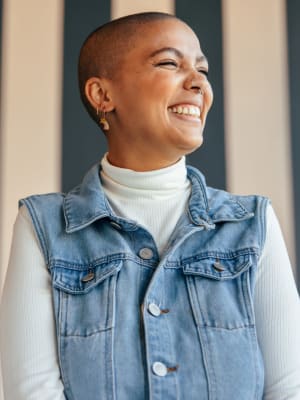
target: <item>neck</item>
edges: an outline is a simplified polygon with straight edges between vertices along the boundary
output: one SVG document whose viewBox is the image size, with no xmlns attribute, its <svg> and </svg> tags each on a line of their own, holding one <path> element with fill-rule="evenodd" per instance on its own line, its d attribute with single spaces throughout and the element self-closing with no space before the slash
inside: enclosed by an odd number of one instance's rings
<svg viewBox="0 0 300 400">
<path fill-rule="evenodd" d="M 158 170 L 171 166 L 177 163 L 181 157 L 180 156 L 176 158 L 172 159 L 167 159 L 153 160 L 145 159 L 137 160 L 136 157 L 115 157 L 110 151 L 107 155 L 107 159 L 110 164 L 116 167 L 120 168 L 129 169 L 133 171 L 140 172 L 144 172 Z"/>
</svg>

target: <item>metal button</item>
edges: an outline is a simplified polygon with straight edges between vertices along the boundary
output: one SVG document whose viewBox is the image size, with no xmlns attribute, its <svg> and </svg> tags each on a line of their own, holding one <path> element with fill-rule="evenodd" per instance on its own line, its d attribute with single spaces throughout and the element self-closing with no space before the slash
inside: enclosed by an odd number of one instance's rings
<svg viewBox="0 0 300 400">
<path fill-rule="evenodd" d="M 146 259 L 147 260 L 152 258 L 153 256 L 153 251 L 149 248 L 143 248 L 139 251 L 139 255 L 142 259 Z"/>
<path fill-rule="evenodd" d="M 110 221 L 110 224 L 115 228 L 119 230 L 122 229 L 121 225 L 120 225 L 114 221 Z"/>
<path fill-rule="evenodd" d="M 94 279 L 95 275 L 95 273 L 93 272 L 89 272 L 88 274 L 84 276 L 81 280 L 83 282 L 88 282 Z"/>
<path fill-rule="evenodd" d="M 148 307 L 148 309 L 149 313 L 156 317 L 160 316 L 161 315 L 161 311 L 159 307 L 159 306 L 154 303 L 150 303 Z"/>
<path fill-rule="evenodd" d="M 214 269 L 216 269 L 216 270 L 221 272 L 225 270 L 225 269 L 222 264 L 218 261 L 216 261 L 213 265 Z"/>
<path fill-rule="evenodd" d="M 153 373 L 158 376 L 164 377 L 162 376 L 164 376 L 168 373 L 168 369 L 167 369 L 166 365 L 160 362 L 154 362 L 152 366 Z"/>
</svg>

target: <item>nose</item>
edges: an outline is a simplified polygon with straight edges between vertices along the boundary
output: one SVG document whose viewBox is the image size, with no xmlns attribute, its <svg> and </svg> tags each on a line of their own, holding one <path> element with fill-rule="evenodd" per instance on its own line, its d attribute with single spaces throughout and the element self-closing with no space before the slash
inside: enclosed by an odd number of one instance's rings
<svg viewBox="0 0 300 400">
<path fill-rule="evenodd" d="M 184 84 L 184 88 L 187 90 L 192 91 L 196 93 L 203 93 L 202 84 L 203 86 L 203 81 L 204 77 L 197 71 L 193 70 L 186 78 Z"/>
</svg>

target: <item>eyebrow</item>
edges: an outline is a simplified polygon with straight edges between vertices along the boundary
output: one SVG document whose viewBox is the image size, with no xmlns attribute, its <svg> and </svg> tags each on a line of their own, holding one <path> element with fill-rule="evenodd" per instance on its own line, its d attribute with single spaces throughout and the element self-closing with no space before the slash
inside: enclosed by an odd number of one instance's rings
<svg viewBox="0 0 300 400">
<path fill-rule="evenodd" d="M 158 54 L 165 52 L 170 52 L 177 56 L 178 58 L 183 59 L 184 57 L 183 53 L 177 49 L 172 47 L 165 47 L 154 51 L 154 52 L 150 54 L 150 59 Z M 202 54 L 201 56 L 196 57 L 196 62 L 206 62 L 208 65 L 208 61 L 207 57 Z"/>
</svg>

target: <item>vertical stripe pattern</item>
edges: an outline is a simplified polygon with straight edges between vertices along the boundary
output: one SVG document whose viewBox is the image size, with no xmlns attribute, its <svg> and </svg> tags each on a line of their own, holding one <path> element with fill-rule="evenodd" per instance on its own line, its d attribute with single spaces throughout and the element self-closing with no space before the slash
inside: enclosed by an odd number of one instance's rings
<svg viewBox="0 0 300 400">
<path fill-rule="evenodd" d="M 1 96 L 2 92 L 1 88 L 2 84 L 2 33 L 2 0 L 0 0 L 0 119 L 1 117 L 1 100 L 2 100 Z M 1 118 L 0 120 L 0 165 L 2 165 L 2 159 L 1 161 L 2 156 L 1 149 L 2 145 L 1 128 Z M 2 210 L 1 204 L 2 193 L 1 195 L 2 190 L 2 183 L 1 178 L 2 180 L 1 171 L 0 174 L 0 217 L 1 215 L 1 208 Z M 1 268 L 0 270 L 0 299 L 1 297 Z M 0 245 L 0 261 L 2 256 L 3 248 L 2 249 Z M 2 233 L 0 230 L 0 244 L 2 241 Z"/>
<path fill-rule="evenodd" d="M 89 0 L 89 6 L 83 5 L 82 1 L 78 0 L 71 1 L 65 1 L 64 60 L 63 103 L 63 133 L 62 142 L 63 152 L 62 163 L 63 167 L 62 172 L 62 189 L 65 191 L 71 188 L 80 182 L 87 169 L 95 162 L 99 160 L 107 148 L 104 135 L 90 118 L 85 110 L 79 98 L 79 94 L 77 82 L 77 60 L 81 45 L 89 33 L 102 24 L 107 22 L 112 18 L 116 18 L 131 13 L 154 10 L 173 13 L 173 1 L 171 0 L 140 1 L 134 0 L 126 1 L 116 0 L 111 3 L 109 1 Z"/>
<path fill-rule="evenodd" d="M 270 197 L 281 224 L 293 263 L 295 265 L 294 237 L 293 232 L 293 204 L 290 153 L 290 135 L 288 110 L 286 25 L 284 0 L 253 0 L 249 2 L 242 2 L 238 0 L 223 0 L 223 26 L 225 93 L 226 137 L 226 165 L 229 191 L 245 194 L 253 193 L 266 195 Z"/>
<path fill-rule="evenodd" d="M 3 22 L 1 69 L 1 104 L 0 123 L 1 129 L 0 164 L 0 293 L 2 287 L 6 271 L 13 224 L 16 216 L 18 199 L 33 193 L 56 191 L 60 188 L 61 167 L 60 162 L 61 72 L 62 63 L 61 54 L 62 43 L 61 39 L 62 29 L 63 5 L 60 0 L 53 0 L 47 3 L 36 0 L 30 0 L 23 2 L 16 0 L 3 0 Z M 3 398 L 2 387 L 0 375 L 0 398 Z"/>
<path fill-rule="evenodd" d="M 60 161 L 61 71 L 62 64 L 61 53 L 62 43 L 61 39 L 63 10 L 61 0 L 54 0 L 46 4 L 36 0 L 30 0 L 23 2 L 16 0 L 4 0 L 3 5 L 2 76 L 1 87 L 2 91 L 1 118 L 1 211 L 1 282 L 5 273 L 7 262 L 13 224 L 17 211 L 17 203 L 18 199 L 32 193 L 59 190 L 61 170 Z"/>
<path fill-rule="evenodd" d="M 190 25 L 199 37 L 202 50 L 207 57 L 210 65 L 209 73 L 209 77 L 214 93 L 214 104 L 209 114 L 204 132 L 204 142 L 199 150 L 192 154 L 188 158 L 188 162 L 199 168 L 205 175 L 209 185 L 221 188 L 226 188 L 224 140 L 224 120 L 223 87 L 223 68 L 222 45 L 222 27 L 221 0 L 207 0 L 203 1 L 187 0 L 175 0 L 176 15 Z"/>
<path fill-rule="evenodd" d="M 13 223 L 17 212 L 17 199 L 33 193 L 42 193 L 70 188 L 79 182 L 88 167 L 101 157 L 106 148 L 104 136 L 89 118 L 80 101 L 77 83 L 77 60 L 80 47 L 87 34 L 104 22 L 129 13 L 145 11 L 162 11 L 174 13 L 191 25 L 200 38 L 201 45 L 210 62 L 210 78 L 214 91 L 214 104 L 208 118 L 203 147 L 188 159 L 199 168 L 207 175 L 208 184 L 240 193 L 258 193 L 270 196 L 281 223 L 292 260 L 300 259 L 300 213 L 298 205 L 300 200 L 300 159 L 297 153 L 299 146 L 300 115 L 298 109 L 300 86 L 299 74 L 300 62 L 298 47 L 300 8 L 298 0 L 254 0 L 247 2 L 236 0 L 146 0 L 89 0 L 85 2 L 74 0 L 43 2 L 36 0 L 0 0 L 0 70 L 1 74 L 0 123 L 0 292 L 6 270 Z M 300 274 L 298 270 L 298 282 L 300 287 Z"/>
<path fill-rule="evenodd" d="M 1 115 L 1 86 L 2 78 L 1 80 L 2 72 L 2 19 L 2 0 L 0 0 L 0 117 Z M 1 288 L 3 283 L 4 273 L 4 269 L 2 264 L 0 262 L 0 303 L 1 301 Z M 0 399 L 3 400 L 4 394 L 3 396 L 2 382 L 1 378 L 2 374 L 1 369 L 1 359 L 0 361 Z M 2 165 L 1 154 L 1 119 L 0 122 L 0 165 Z M 0 248 L 0 260 L 4 259 L 3 258 L 4 249 L 1 245 Z M 2 187 L 1 174 L 0 172 L 0 200 L 2 196 L 2 194 L 1 193 L 3 189 Z M 1 244 L 4 239 L 3 235 L 4 233 L 0 231 L 0 242 Z M 1 200 L 0 201 L 0 217 L 1 215 L 2 206 L 1 204 Z"/>
<path fill-rule="evenodd" d="M 297 76 L 298 64 L 297 47 L 299 6 L 296 1 L 285 2 L 284 0 L 244 3 L 237 0 L 225 0 L 222 4 L 217 0 L 203 2 L 178 0 L 174 3 L 167 0 L 160 3 L 160 10 L 173 12 L 191 24 L 200 38 L 204 52 L 208 55 L 211 66 L 210 75 L 215 94 L 215 101 L 207 122 L 204 146 L 189 159 L 206 174 L 210 185 L 227 188 L 238 193 L 252 192 L 269 195 L 279 216 L 291 256 L 295 261 L 295 245 L 293 221 L 299 222 L 299 212 L 293 206 L 293 187 L 295 205 L 299 200 L 299 162 L 296 151 L 299 146 L 297 102 L 299 80 Z M 79 0 L 73 2 L 65 1 L 65 15 L 62 3 L 56 0 L 44 7 L 36 0 L 32 0 L 23 5 L 16 0 L 4 0 L 3 5 L 3 22 L 1 70 L 1 141 L 0 154 L 1 282 L 5 273 L 13 220 L 17 211 L 17 199 L 31 193 L 58 190 L 61 182 L 64 190 L 78 183 L 87 168 L 102 155 L 106 148 L 104 137 L 90 119 L 80 103 L 76 75 L 76 65 L 79 48 L 87 33 L 103 22 L 126 13 L 158 8 L 154 3 L 116 0 L 112 3 L 95 0 L 84 6 Z M 292 140 L 293 153 L 291 153 L 287 84 L 289 71 L 290 77 Z M 285 63 L 287 59 L 285 13 L 286 3 L 288 16 L 289 70 Z M 63 102 L 60 89 L 62 68 L 63 72 Z M 224 107 L 226 111 L 226 124 L 224 124 Z M 64 49 L 63 60 L 61 56 L 62 45 Z M 223 101 L 223 75 L 225 92 Z M 298 253 L 300 245 L 297 233 Z M 293 154 L 293 165 L 289 162 Z M 62 28 L 64 14 L 64 33 Z"/>
<path fill-rule="evenodd" d="M 145 0 L 141 2 L 140 0 L 129 0 L 125 1 L 123 0 L 113 0 L 112 3 L 111 15 L 112 19 L 118 18 L 125 15 L 141 12 L 155 11 L 164 12 L 172 14 L 174 13 L 174 0 Z"/>
<path fill-rule="evenodd" d="M 300 85 L 299 70 L 300 72 L 300 55 L 299 48 L 300 26 L 300 4 L 298 0 L 289 0 L 286 2 L 287 10 L 288 34 L 288 44 L 289 54 L 288 58 L 289 62 L 289 73 L 290 107 L 291 129 L 292 137 L 291 135 L 292 151 L 293 173 L 294 203 L 295 205 L 294 216 L 296 248 L 296 257 L 299 262 L 300 260 L 300 210 L 299 206 L 300 202 L 300 159 L 299 155 L 300 145 L 300 118 L 299 107 Z M 300 289 L 300 271 L 298 268 L 298 286 Z"/>
<path fill-rule="evenodd" d="M 102 24 L 110 20 L 110 0 L 91 0 L 84 2 L 81 0 L 65 0 L 64 35 L 63 40 L 64 44 L 63 89 L 62 132 L 62 188 L 65 192 L 79 183 L 87 169 L 100 158 L 106 148 L 105 137 L 97 126 L 90 118 L 84 108 L 79 97 L 79 91 L 77 81 L 77 62 L 81 46 L 86 37 L 95 29 Z"/>
</svg>

